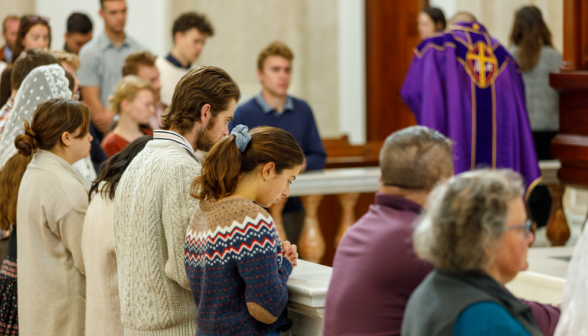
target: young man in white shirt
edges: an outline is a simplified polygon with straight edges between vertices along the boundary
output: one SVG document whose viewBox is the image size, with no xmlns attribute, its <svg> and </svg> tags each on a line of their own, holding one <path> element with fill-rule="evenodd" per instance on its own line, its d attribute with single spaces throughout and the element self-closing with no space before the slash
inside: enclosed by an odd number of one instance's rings
<svg viewBox="0 0 588 336">
<path fill-rule="evenodd" d="M 199 58 L 207 39 L 214 35 L 214 28 L 205 15 L 194 12 L 189 12 L 181 15 L 175 20 L 172 31 L 172 35 L 174 42 L 174 46 L 170 54 L 165 57 L 158 57 L 156 64 L 160 72 L 160 77 L 162 85 L 161 92 L 161 102 L 166 106 L 170 104 L 176 86 L 179 81 L 190 69 L 195 61 Z"/>
</svg>

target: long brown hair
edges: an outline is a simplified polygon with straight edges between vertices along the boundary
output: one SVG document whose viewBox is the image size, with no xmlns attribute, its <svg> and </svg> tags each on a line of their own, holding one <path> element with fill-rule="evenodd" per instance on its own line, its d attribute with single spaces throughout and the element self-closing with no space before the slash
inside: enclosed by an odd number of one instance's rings
<svg viewBox="0 0 588 336">
<path fill-rule="evenodd" d="M 304 153 L 292 135 L 282 129 L 264 126 L 255 128 L 249 131 L 251 139 L 243 153 L 240 152 L 235 143 L 235 134 L 222 138 L 213 146 L 202 166 L 201 175 L 192 180 L 191 189 L 191 196 L 197 199 L 213 201 L 221 199 L 234 193 L 239 182 L 240 176 L 251 172 L 260 165 L 271 162 L 275 164 L 276 174 L 281 174 L 284 169 L 290 169 L 303 164 L 305 159 Z"/>
<path fill-rule="evenodd" d="M 27 157 L 17 154 L 7 161 L 4 167 L 0 172 L 0 195 L 4 195 L 0 201 L 0 229 L 5 230 L 9 230 L 11 224 L 16 225 L 16 214 L 18 193 L 22 179 L 28 165 L 32 161 L 32 156 Z"/>
<path fill-rule="evenodd" d="M 152 140 L 153 136 L 149 135 L 145 135 L 138 138 L 128 145 L 120 152 L 111 157 L 108 161 L 104 162 L 101 166 L 102 173 L 92 182 L 92 185 L 89 191 L 89 198 L 90 202 L 94 192 L 101 192 L 103 198 L 109 198 L 110 200 L 114 200 L 116 189 L 124 172 L 138 153 L 139 153 L 144 149 L 148 142 Z M 105 184 L 100 188 L 102 181 Z"/>
<path fill-rule="evenodd" d="M 529 70 L 535 67 L 540 57 L 542 46 L 548 46 L 553 47 L 551 37 L 551 33 L 544 21 L 540 9 L 534 6 L 526 6 L 516 11 L 513 27 L 510 38 L 510 42 L 518 47 L 515 57 L 516 56 L 523 71 Z"/>
<path fill-rule="evenodd" d="M 26 121 L 24 123 L 24 129 L 25 133 L 18 135 L 15 139 L 15 146 L 22 155 L 27 156 L 31 156 L 34 151 L 38 149 L 49 150 L 59 143 L 63 144 L 62 139 L 62 134 L 67 131 L 73 135 L 79 127 L 82 130 L 76 138 L 83 138 L 89 131 L 90 116 L 88 107 L 82 103 L 70 99 L 54 98 L 38 105 L 31 124 Z"/>
<path fill-rule="evenodd" d="M 22 42 L 29 30 L 36 25 L 43 25 L 48 28 L 49 38 L 49 48 L 51 44 L 51 29 L 47 19 L 37 15 L 25 15 L 20 18 L 20 23 L 18 32 L 13 51 L 13 55 L 12 60 L 15 61 L 24 49 Z"/>
</svg>

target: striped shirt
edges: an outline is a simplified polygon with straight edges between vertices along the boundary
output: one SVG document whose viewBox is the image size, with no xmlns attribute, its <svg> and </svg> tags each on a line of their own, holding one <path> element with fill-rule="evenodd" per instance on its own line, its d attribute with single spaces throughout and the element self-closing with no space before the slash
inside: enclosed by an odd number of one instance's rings
<svg viewBox="0 0 588 336">
<path fill-rule="evenodd" d="M 81 87 L 100 87 L 100 99 L 103 105 L 108 108 L 109 105 L 108 98 L 114 91 L 116 85 L 122 78 L 122 70 L 126 57 L 132 53 L 139 51 L 146 50 L 145 47 L 127 35 L 119 48 L 114 46 L 104 32 L 103 32 L 83 47 L 80 52 L 80 56 L 81 66 L 77 73 L 79 78 Z"/>
<path fill-rule="evenodd" d="M 167 130 L 155 130 L 153 132 L 154 140 L 167 141 L 171 141 L 176 143 L 185 148 L 195 159 L 199 164 L 201 164 L 191 144 L 181 135 L 175 132 Z"/>
</svg>

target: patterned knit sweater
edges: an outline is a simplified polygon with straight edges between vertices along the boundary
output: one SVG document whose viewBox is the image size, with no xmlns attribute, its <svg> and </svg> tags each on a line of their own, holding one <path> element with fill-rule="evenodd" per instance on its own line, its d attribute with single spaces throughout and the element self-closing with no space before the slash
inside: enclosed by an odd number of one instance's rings
<svg viewBox="0 0 588 336">
<path fill-rule="evenodd" d="M 184 260 L 194 300 L 198 308 L 196 319 L 198 327 L 197 335 L 267 335 L 278 330 L 285 331 L 291 326 L 291 321 L 285 317 L 284 311 L 288 300 L 286 283 L 292 271 L 292 266 L 288 260 L 282 256 L 282 249 L 273 220 L 267 211 L 253 202 L 239 197 L 229 197 L 216 202 L 202 202 L 195 211 L 186 235 Z"/>
</svg>

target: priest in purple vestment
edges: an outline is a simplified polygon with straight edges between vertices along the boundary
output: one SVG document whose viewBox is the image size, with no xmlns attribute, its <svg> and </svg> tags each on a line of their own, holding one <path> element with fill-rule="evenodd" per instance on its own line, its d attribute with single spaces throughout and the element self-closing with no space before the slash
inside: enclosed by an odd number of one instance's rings
<svg viewBox="0 0 588 336">
<path fill-rule="evenodd" d="M 417 47 L 410 67 L 401 90 L 401 95 L 405 102 L 415 115 L 418 124 L 440 131 L 454 142 L 453 155 L 455 174 L 480 167 L 509 168 L 522 174 L 529 192 L 539 181 L 540 173 L 525 103 L 525 94 L 521 71 L 516 61 L 498 41 L 490 36 L 482 25 L 476 22 L 451 24 L 447 30 L 425 40 Z"/>
</svg>

